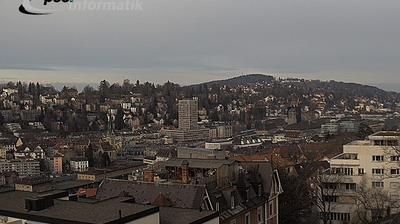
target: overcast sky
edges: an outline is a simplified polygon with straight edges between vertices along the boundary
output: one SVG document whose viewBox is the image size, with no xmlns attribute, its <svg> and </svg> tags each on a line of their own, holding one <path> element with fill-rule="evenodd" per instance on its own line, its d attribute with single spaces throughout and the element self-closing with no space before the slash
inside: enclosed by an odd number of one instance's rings
<svg viewBox="0 0 400 224">
<path fill-rule="evenodd" d="M 52 82 L 70 82 L 83 83 L 96 82 L 105 78 L 115 81 L 120 81 L 125 78 L 147 80 L 162 83 L 169 80 L 184 84 L 224 78 L 246 73 L 263 73 L 286 77 L 291 76 L 327 80 L 331 79 L 364 83 L 381 84 L 388 89 L 400 89 L 397 85 L 400 81 L 400 0 L 180 0 L 143 0 L 142 11 L 113 12 L 107 11 L 88 11 L 74 12 L 62 10 L 51 15 L 43 16 L 24 16 L 17 11 L 21 1 L 15 0 L 0 0 L 0 81 L 24 79 Z M 43 6 L 42 0 L 31 0 L 41 2 L 35 6 Z"/>
</svg>

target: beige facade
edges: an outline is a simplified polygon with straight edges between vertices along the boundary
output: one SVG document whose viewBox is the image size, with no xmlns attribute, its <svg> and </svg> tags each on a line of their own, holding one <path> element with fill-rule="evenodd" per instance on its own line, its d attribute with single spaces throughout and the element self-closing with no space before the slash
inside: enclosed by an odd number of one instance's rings
<svg viewBox="0 0 400 224">
<path fill-rule="evenodd" d="M 330 160 L 331 173 L 337 174 L 341 176 L 340 181 L 340 189 L 338 196 L 333 204 L 333 208 L 332 213 L 336 213 L 335 217 L 344 213 L 352 221 L 357 219 L 356 211 L 357 207 L 356 203 L 359 197 L 358 193 L 361 188 L 370 191 L 378 191 L 388 195 L 390 199 L 384 207 L 386 215 L 388 210 L 395 212 L 395 208 L 389 208 L 393 202 L 398 201 L 400 197 L 400 153 L 399 149 L 400 137 L 400 132 L 379 132 L 372 135 L 366 141 L 356 141 L 343 146 L 343 153 L 335 157 Z M 334 220 L 334 223 L 342 223 L 350 220 Z M 373 216 L 370 212 L 368 216 Z"/>
<path fill-rule="evenodd" d="M 3 148 L 0 148 L 0 159 L 6 159 L 6 154 L 7 150 Z"/>
</svg>

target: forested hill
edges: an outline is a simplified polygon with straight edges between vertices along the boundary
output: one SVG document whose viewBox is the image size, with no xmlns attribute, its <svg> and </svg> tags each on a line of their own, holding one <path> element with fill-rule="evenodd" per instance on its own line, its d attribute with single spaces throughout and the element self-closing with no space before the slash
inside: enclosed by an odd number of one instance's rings
<svg viewBox="0 0 400 224">
<path fill-rule="evenodd" d="M 251 74 L 247 75 L 244 75 L 231 78 L 227 79 L 221 80 L 212 81 L 194 85 L 192 86 L 201 85 L 218 85 L 222 86 L 224 85 L 231 86 L 244 85 L 260 83 L 271 83 L 275 81 L 275 78 L 272 76 L 260 74 Z"/>
<path fill-rule="evenodd" d="M 218 85 L 219 86 L 226 86 L 233 87 L 242 85 L 269 84 L 268 88 L 282 91 L 286 90 L 289 92 L 294 91 L 300 93 L 309 93 L 317 91 L 320 91 L 334 94 L 336 96 L 352 97 L 353 96 L 364 96 L 370 98 L 376 97 L 380 99 L 389 99 L 391 100 L 400 99 L 400 94 L 395 92 L 386 91 L 373 86 L 354 83 L 348 83 L 336 81 L 305 80 L 298 78 L 283 79 L 274 77 L 269 75 L 257 74 L 249 74 L 223 80 L 217 80 L 189 86 L 188 87 L 202 87 L 206 86 L 210 87 Z"/>
</svg>

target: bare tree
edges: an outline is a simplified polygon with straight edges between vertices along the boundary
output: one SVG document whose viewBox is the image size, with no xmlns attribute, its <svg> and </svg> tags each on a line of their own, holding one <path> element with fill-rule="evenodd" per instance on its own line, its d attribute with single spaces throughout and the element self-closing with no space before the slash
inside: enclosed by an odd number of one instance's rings
<svg viewBox="0 0 400 224">
<path fill-rule="evenodd" d="M 357 205 L 356 213 L 357 217 L 356 223 L 369 224 L 375 224 L 380 223 L 380 220 L 385 217 L 390 215 L 392 210 L 395 210 L 400 208 L 399 200 L 394 200 L 390 197 L 389 193 L 378 187 L 374 188 L 366 185 L 366 180 L 364 179 L 357 189 L 356 195 Z"/>
<path fill-rule="evenodd" d="M 324 224 L 328 224 L 333 223 L 330 216 L 331 212 L 335 209 L 335 203 L 339 192 L 341 188 L 342 179 L 343 175 L 331 173 L 330 169 L 316 175 L 310 179 L 311 193 L 314 204 L 320 213 L 320 218 Z"/>
</svg>

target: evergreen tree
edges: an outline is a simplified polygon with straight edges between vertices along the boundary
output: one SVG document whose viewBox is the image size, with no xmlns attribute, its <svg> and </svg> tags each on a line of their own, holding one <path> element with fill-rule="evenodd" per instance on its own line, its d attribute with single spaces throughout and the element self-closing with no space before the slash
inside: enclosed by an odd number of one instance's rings
<svg viewBox="0 0 400 224">
<path fill-rule="evenodd" d="M 125 124 L 123 118 L 124 115 L 123 111 L 121 107 L 120 106 L 117 110 L 117 112 L 115 116 L 115 129 L 118 130 L 122 130 L 125 126 Z"/>
</svg>

